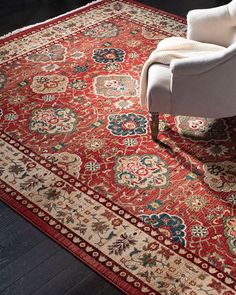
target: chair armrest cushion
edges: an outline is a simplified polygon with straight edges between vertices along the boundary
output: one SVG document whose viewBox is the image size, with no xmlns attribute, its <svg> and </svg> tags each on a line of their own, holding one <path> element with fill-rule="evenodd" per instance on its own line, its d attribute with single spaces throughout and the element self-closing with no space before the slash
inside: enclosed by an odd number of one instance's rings
<svg viewBox="0 0 236 295">
<path fill-rule="evenodd" d="M 171 113 L 190 116 L 194 116 L 218 118 L 228 117 L 236 115 L 236 101 L 235 97 L 236 89 L 235 77 L 236 61 L 236 43 L 228 48 L 219 52 L 214 53 L 214 56 L 210 59 L 205 58 L 199 61 L 199 57 L 190 62 L 185 62 L 180 60 L 172 62 L 171 89 L 172 97 L 171 98 Z M 182 65 L 178 63 L 182 61 Z"/>
<path fill-rule="evenodd" d="M 196 56 L 196 57 L 177 59 L 172 60 L 170 64 L 170 69 L 173 75 L 198 75 L 214 69 L 216 67 L 218 67 L 226 62 L 231 59 L 236 59 L 236 43 L 234 43 L 234 44 L 223 50 L 203 55 Z"/>
</svg>

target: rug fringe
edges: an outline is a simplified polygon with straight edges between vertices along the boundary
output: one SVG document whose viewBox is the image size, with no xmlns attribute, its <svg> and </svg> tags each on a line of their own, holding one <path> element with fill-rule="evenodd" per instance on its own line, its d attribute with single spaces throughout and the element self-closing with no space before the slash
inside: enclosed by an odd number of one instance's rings
<svg viewBox="0 0 236 295">
<path fill-rule="evenodd" d="M 0 40 L 2 40 L 6 38 L 16 34 L 32 28 L 37 26 L 40 25 L 48 23 L 53 20 L 55 20 L 62 17 L 83 9 L 92 5 L 104 1 L 102 0 L 95 0 L 83 6 L 70 11 L 63 14 L 61 14 L 57 16 L 46 20 L 41 22 L 26 26 L 23 27 L 12 31 L 1 36 L 0 35 Z"/>
</svg>

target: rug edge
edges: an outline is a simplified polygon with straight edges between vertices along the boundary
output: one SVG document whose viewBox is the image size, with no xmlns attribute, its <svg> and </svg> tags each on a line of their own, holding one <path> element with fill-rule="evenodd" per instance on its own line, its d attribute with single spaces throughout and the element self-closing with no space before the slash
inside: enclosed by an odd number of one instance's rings
<svg viewBox="0 0 236 295">
<path fill-rule="evenodd" d="M 27 33 L 27 31 L 42 25 L 46 25 L 52 21 L 58 20 L 61 18 L 77 12 L 84 9 L 102 2 L 106 2 L 110 0 L 94 0 L 82 6 L 62 14 L 60 14 L 52 18 L 50 18 L 41 22 L 36 23 L 16 29 L 0 36 L 0 42 L 2 42 L 6 41 L 11 38 L 15 37 L 15 35 L 22 33 Z M 187 25 L 187 21 L 185 17 L 173 14 L 173 13 L 162 10 L 148 5 L 144 3 L 139 2 L 135 0 L 125 0 L 124 2 L 135 4 L 147 9 L 151 9 L 175 19 L 182 22 Z"/>
<path fill-rule="evenodd" d="M 130 295 L 141 295 L 141 293 L 134 287 L 127 283 L 118 276 L 113 272 L 108 270 L 103 264 L 97 261 L 87 254 L 84 250 L 77 247 L 80 250 L 73 250 L 74 244 L 69 240 L 65 240 L 65 238 L 62 234 L 60 239 L 57 231 L 55 236 L 53 233 L 54 229 L 47 224 L 43 222 L 40 218 L 32 214 L 33 218 L 31 218 L 31 212 L 23 207 L 22 208 L 20 204 L 11 202 L 10 198 L 4 191 L 0 189 L 0 201 L 1 201 L 33 226 L 38 230 L 44 234 L 50 239 L 54 241 L 57 244 L 76 258 L 79 262 L 83 264 L 89 268 L 113 286 L 125 294 Z M 156 291 L 155 291 L 155 295 L 162 295 Z M 71 247 L 68 245 L 71 244 Z"/>
<path fill-rule="evenodd" d="M 35 28 L 39 26 L 44 25 L 61 18 L 79 11 L 87 8 L 90 6 L 92 6 L 105 1 L 103 0 L 93 0 L 93 1 L 85 5 L 69 11 L 65 13 L 61 14 L 58 15 L 52 18 L 50 18 L 44 21 L 36 23 L 16 29 L 5 34 L 0 36 L 0 42 L 2 41 L 6 41 L 3 39 L 8 39 L 20 33 L 26 32 L 31 29 Z"/>
<path fill-rule="evenodd" d="M 168 11 L 162 10 L 164 9 L 157 8 L 141 2 L 138 2 L 138 0 L 123 0 L 128 2 L 131 3 L 136 4 L 143 7 L 144 8 L 153 10 L 162 14 L 167 15 L 170 17 L 175 19 L 176 20 L 180 21 L 180 20 L 185 24 L 187 24 L 187 20 L 186 17 L 175 14 Z"/>
</svg>

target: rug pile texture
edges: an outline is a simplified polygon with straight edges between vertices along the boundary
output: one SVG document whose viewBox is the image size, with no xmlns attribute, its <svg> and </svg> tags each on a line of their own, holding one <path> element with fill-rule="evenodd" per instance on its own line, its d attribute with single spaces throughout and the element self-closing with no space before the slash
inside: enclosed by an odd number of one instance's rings
<svg viewBox="0 0 236 295">
<path fill-rule="evenodd" d="M 164 145 L 153 143 L 151 139 L 146 109 L 140 107 L 138 96 L 139 82 L 142 66 L 159 41 L 170 36 L 186 36 L 186 20 L 131 1 L 121 0 L 117 1 L 105 0 L 47 22 L 11 35 L 1 40 L 0 56 L 0 195 L 2 200 L 92 268 L 128 294 L 187 294 L 191 295 L 212 294 L 233 295 L 236 291 L 236 171 L 235 150 L 236 118 L 230 118 L 218 120 L 179 116 L 161 115 L 159 138 Z"/>
</svg>

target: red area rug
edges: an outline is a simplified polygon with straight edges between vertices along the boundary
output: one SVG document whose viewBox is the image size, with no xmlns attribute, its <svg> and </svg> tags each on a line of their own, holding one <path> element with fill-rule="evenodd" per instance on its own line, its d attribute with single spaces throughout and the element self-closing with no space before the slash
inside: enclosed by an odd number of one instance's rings
<svg viewBox="0 0 236 295">
<path fill-rule="evenodd" d="M 235 140 L 236 118 L 217 120 L 189 117 L 162 115 L 160 139 L 165 145 L 159 145 L 151 141 L 146 110 L 140 108 L 138 98 L 139 79 L 142 65 L 160 40 L 169 36 L 185 36 L 186 28 L 185 20 L 133 2 L 124 0 L 114 1 L 108 0 L 97 3 L 5 38 L 1 40 L 0 57 L 0 124 L 1 128 L 0 145 L 0 177 L 1 199 L 75 255 L 126 293 L 131 294 L 235 294 L 236 282 L 235 258 L 236 254 L 236 183 Z"/>
</svg>

